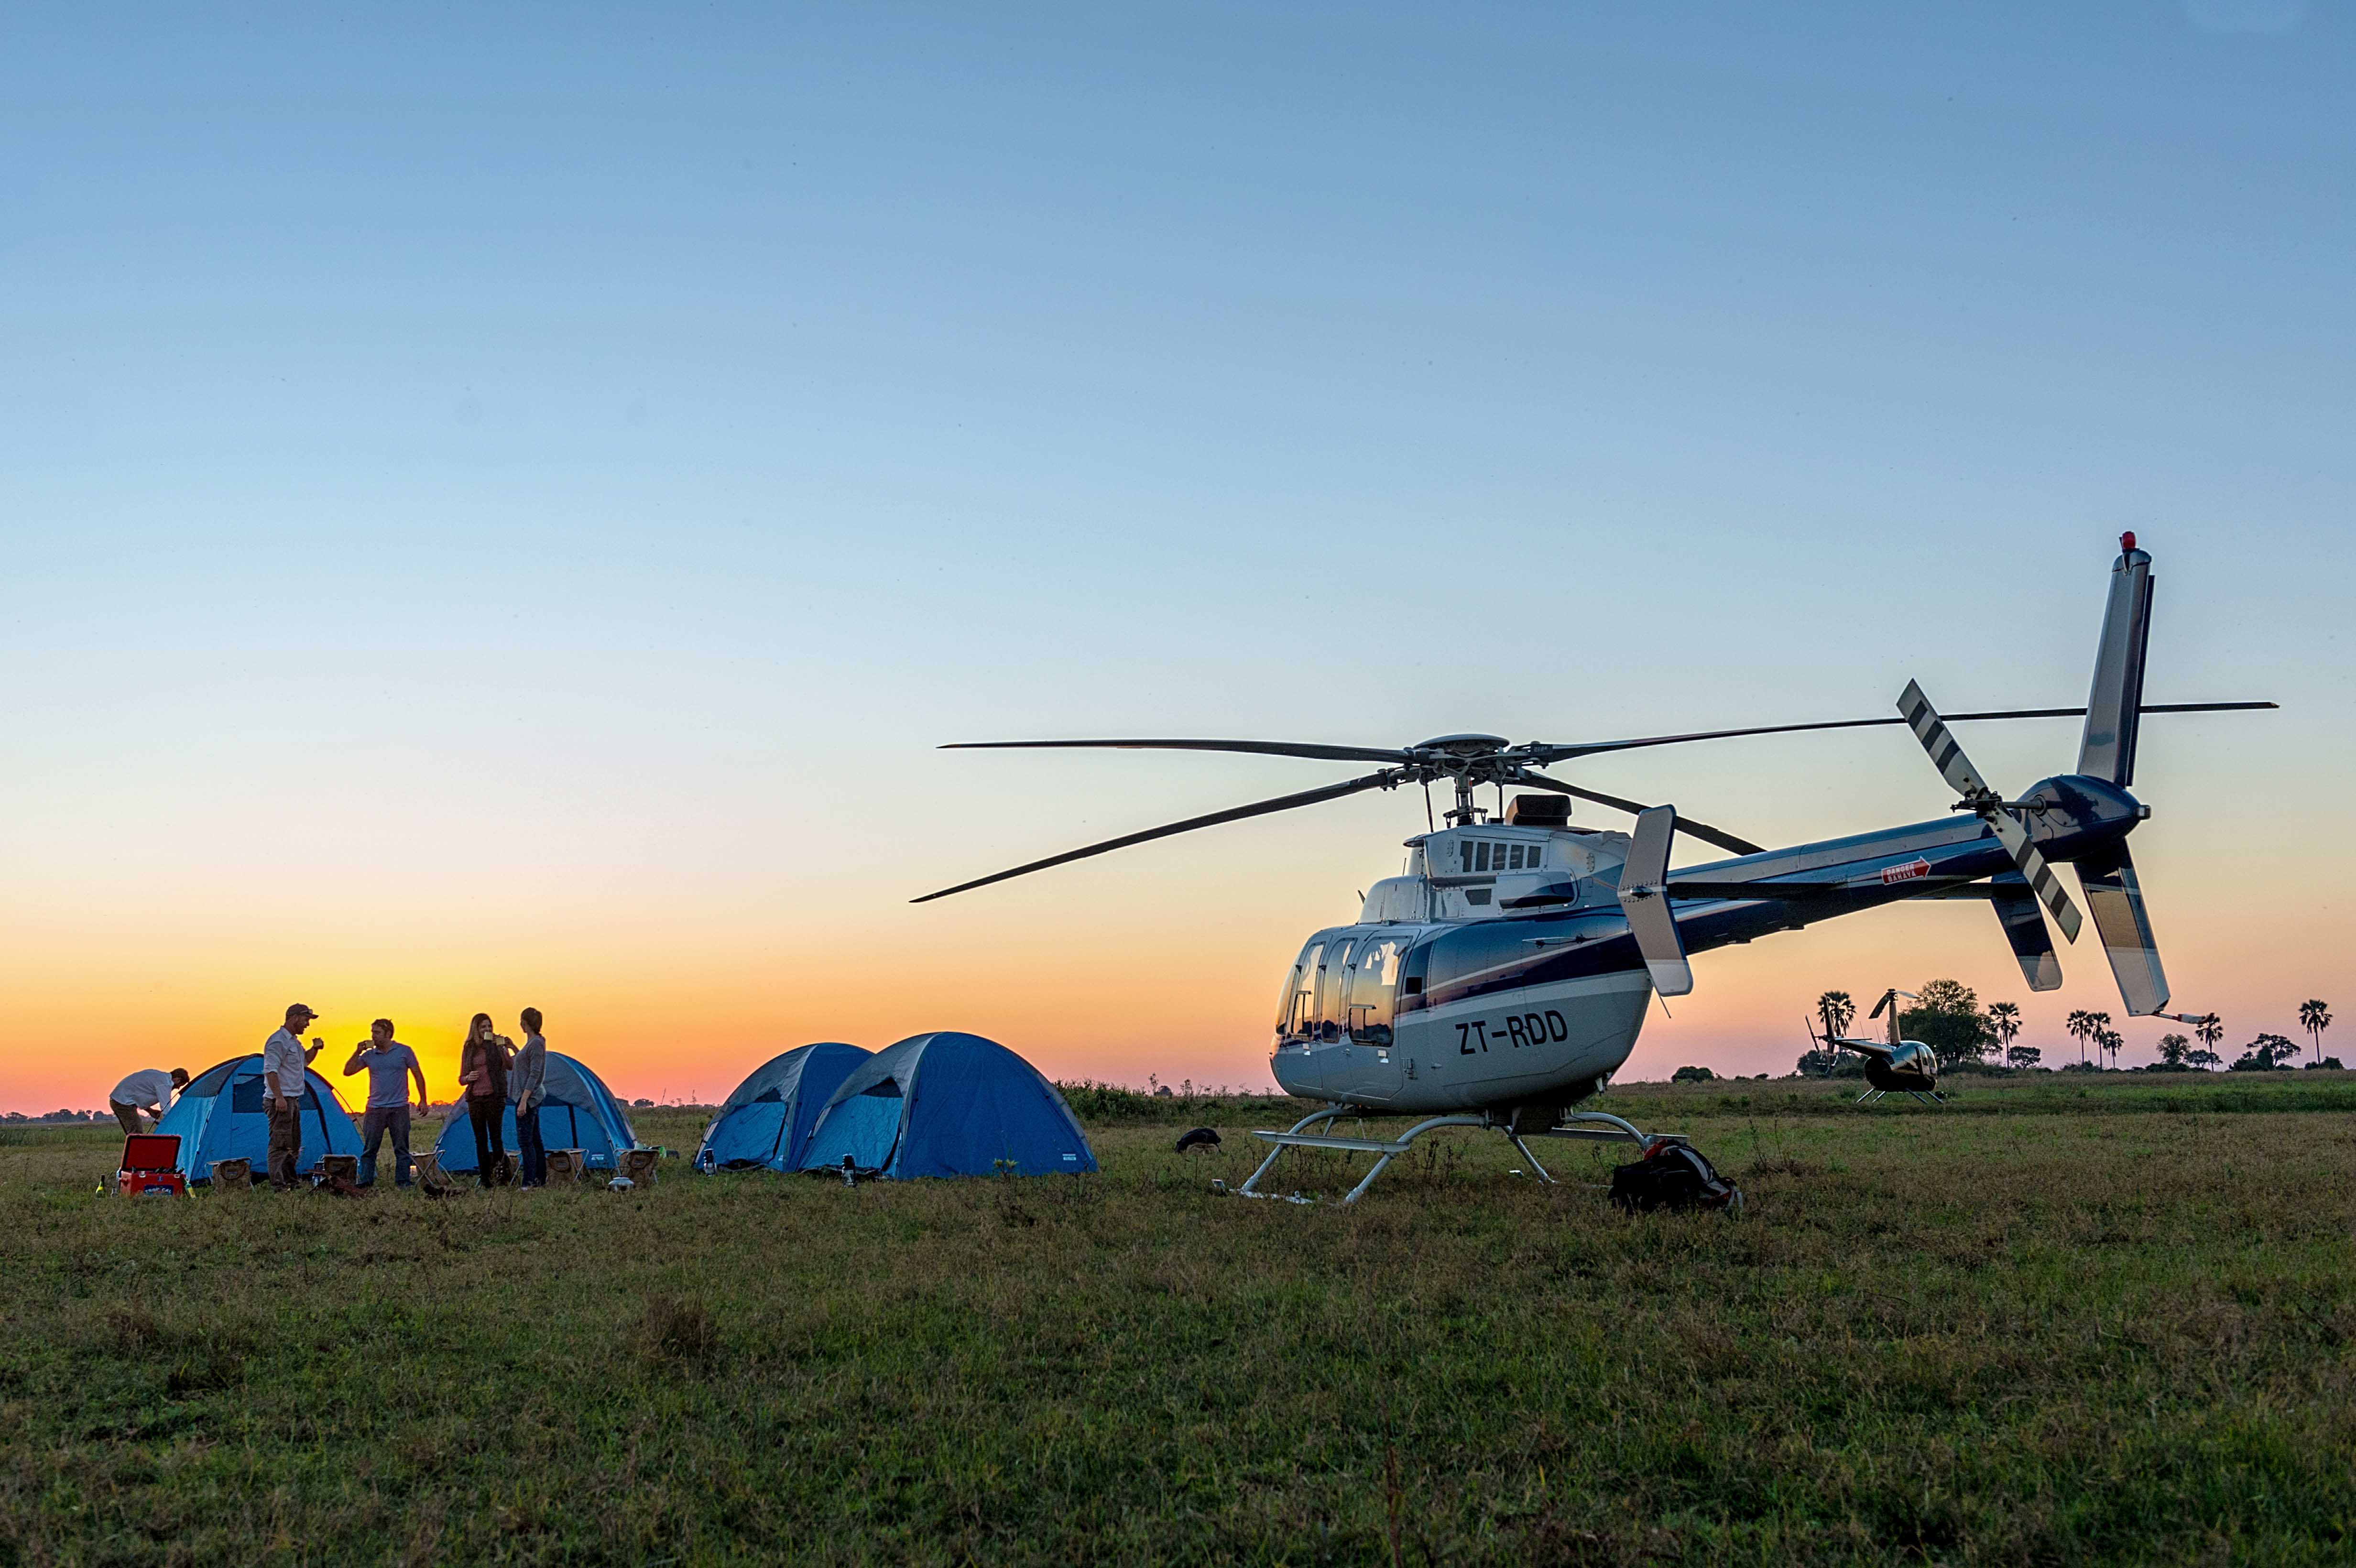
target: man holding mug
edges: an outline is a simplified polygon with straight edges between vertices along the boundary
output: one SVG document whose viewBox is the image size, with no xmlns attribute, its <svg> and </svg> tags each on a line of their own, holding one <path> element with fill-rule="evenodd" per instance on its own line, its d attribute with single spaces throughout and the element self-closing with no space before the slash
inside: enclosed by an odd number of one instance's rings
<svg viewBox="0 0 2356 1568">
<path fill-rule="evenodd" d="M 362 1131 L 363 1144 L 359 1185 L 365 1188 L 374 1186 L 379 1151 L 388 1130 L 392 1139 L 395 1187 L 404 1189 L 412 1185 L 411 1111 L 407 1094 L 408 1081 L 413 1079 L 417 1091 L 418 1115 L 427 1115 L 430 1097 L 422 1068 L 411 1048 L 395 1040 L 392 1020 L 380 1018 L 371 1024 L 371 1040 L 358 1044 L 344 1071 L 347 1077 L 367 1071 L 370 1076 Z"/>
<path fill-rule="evenodd" d="M 306 1051 L 300 1035 L 318 1015 L 305 1004 L 297 1003 L 286 1008 L 284 1026 L 266 1040 L 262 1053 L 263 1083 L 269 1128 L 267 1174 L 271 1187 L 277 1191 L 292 1190 L 295 1183 L 301 1142 L 299 1115 L 307 1087 L 306 1077 L 309 1063 L 324 1047 L 324 1041 L 314 1041 Z"/>
</svg>

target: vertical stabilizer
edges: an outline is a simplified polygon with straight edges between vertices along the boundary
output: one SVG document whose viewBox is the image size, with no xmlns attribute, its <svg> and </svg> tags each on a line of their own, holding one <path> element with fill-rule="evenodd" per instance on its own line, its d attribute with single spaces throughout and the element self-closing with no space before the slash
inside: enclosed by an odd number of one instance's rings
<svg viewBox="0 0 2356 1568">
<path fill-rule="evenodd" d="M 2132 784 L 2142 696 L 2152 596 L 2151 557 L 2137 548 L 2132 532 L 2121 537 L 2122 552 L 2114 566 L 2076 772 L 2126 786 Z"/>
<path fill-rule="evenodd" d="M 2078 875 L 2128 1013 L 2132 1016 L 2153 1016 L 2167 1005 L 2170 994 L 2127 845 L 2120 841 L 2096 859 L 2078 861 Z"/>
</svg>

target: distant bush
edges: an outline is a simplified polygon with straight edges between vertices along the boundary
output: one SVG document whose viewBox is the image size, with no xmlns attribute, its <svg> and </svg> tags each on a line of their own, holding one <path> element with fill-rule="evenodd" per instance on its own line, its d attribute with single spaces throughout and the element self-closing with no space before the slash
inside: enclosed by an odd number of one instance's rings
<svg viewBox="0 0 2356 1568">
<path fill-rule="evenodd" d="M 1106 1121 L 1119 1119 L 1151 1120 L 1157 1112 L 1153 1097 L 1146 1093 L 1116 1085 L 1084 1082 L 1057 1083 L 1056 1087 L 1074 1114 L 1085 1121 Z"/>
<path fill-rule="evenodd" d="M 1688 1065 L 1676 1069 L 1672 1076 L 1672 1083 L 1702 1083 L 1713 1081 L 1718 1075 L 1707 1067 Z"/>
<path fill-rule="evenodd" d="M 2244 1055 L 2233 1062 L 2228 1070 L 2233 1072 L 2262 1072 L 2277 1070 L 2287 1066 L 2298 1055 L 2299 1048 L 2285 1037 L 2271 1033 L 2262 1033 L 2253 1040 Z"/>
<path fill-rule="evenodd" d="M 1973 989 L 1951 979 L 1933 979 L 1924 983 L 1914 1006 L 1899 1015 L 1900 1036 L 1930 1045 L 1942 1070 L 1952 1070 L 1964 1061 L 1976 1061 L 1998 1042 L 1999 1030 L 1989 1016 L 1982 1011 Z"/>
<path fill-rule="evenodd" d="M 1237 1093 L 1226 1089 L 1197 1090 L 1189 1083 L 1174 1093 L 1165 1084 L 1151 1092 L 1086 1080 L 1055 1084 L 1069 1107 L 1084 1124 L 1211 1125 L 1224 1118 L 1232 1121 L 1252 1118 L 1297 1120 L 1302 1113 L 1289 1097 L 1280 1093 Z"/>
<path fill-rule="evenodd" d="M 2319 1061 L 2305 1063 L 2305 1070 L 2342 1070 L 2342 1064 L 2337 1056 L 2324 1058 Z"/>
</svg>

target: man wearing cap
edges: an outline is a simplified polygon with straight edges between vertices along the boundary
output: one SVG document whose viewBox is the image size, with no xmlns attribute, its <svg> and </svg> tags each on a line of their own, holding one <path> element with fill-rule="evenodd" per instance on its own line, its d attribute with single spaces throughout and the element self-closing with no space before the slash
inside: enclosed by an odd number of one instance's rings
<svg viewBox="0 0 2356 1568">
<path fill-rule="evenodd" d="M 151 1069 L 134 1072 L 115 1086 L 110 1095 L 110 1106 L 125 1134 L 135 1136 L 148 1130 L 140 1116 L 143 1111 L 149 1113 L 158 1124 L 177 1093 L 190 1081 L 184 1068 L 168 1070 Z"/>
<path fill-rule="evenodd" d="M 323 1040 L 305 1049 L 300 1034 L 318 1016 L 305 1005 L 298 1003 L 286 1008 L 284 1026 L 267 1038 L 262 1053 L 265 1105 L 269 1127 L 267 1170 L 271 1188 L 281 1192 L 294 1187 L 300 1152 L 300 1113 L 309 1062 L 323 1048 Z"/>
</svg>

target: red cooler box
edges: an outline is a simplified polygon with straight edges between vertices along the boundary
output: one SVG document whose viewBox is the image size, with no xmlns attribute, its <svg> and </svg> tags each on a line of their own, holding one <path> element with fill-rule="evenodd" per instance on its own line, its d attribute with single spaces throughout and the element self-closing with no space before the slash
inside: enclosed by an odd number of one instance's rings
<svg viewBox="0 0 2356 1568">
<path fill-rule="evenodd" d="M 186 1195 L 186 1179 L 176 1168 L 180 1142 L 178 1136 L 145 1134 L 127 1136 L 118 1179 L 117 1194 L 132 1196 L 157 1196 Z"/>
</svg>

